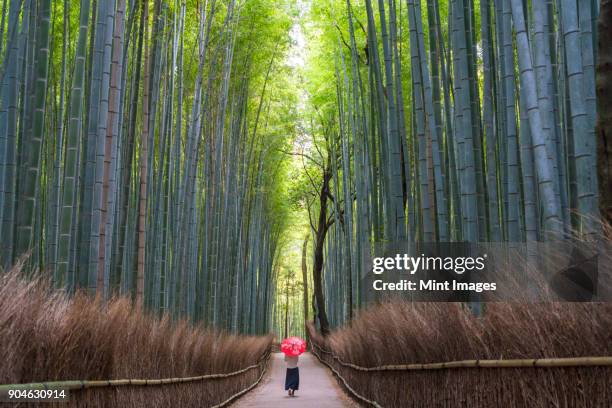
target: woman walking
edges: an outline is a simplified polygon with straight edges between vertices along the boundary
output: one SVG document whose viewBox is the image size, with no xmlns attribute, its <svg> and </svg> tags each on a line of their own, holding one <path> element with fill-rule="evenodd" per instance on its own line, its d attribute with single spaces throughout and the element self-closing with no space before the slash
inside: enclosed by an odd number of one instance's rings
<svg viewBox="0 0 612 408">
<path fill-rule="evenodd" d="M 299 355 L 305 351 L 306 347 L 305 341 L 298 337 L 290 337 L 283 340 L 281 344 L 281 350 L 285 355 L 284 359 L 287 365 L 285 384 L 285 391 L 287 391 L 289 396 L 294 396 L 295 391 L 299 389 L 299 369 L 298 367 Z"/>
<path fill-rule="evenodd" d="M 287 364 L 286 376 L 285 383 L 285 391 L 288 391 L 288 396 L 294 396 L 295 391 L 299 389 L 299 371 L 298 364 L 299 356 L 293 356 L 285 355 L 284 359 Z"/>
</svg>

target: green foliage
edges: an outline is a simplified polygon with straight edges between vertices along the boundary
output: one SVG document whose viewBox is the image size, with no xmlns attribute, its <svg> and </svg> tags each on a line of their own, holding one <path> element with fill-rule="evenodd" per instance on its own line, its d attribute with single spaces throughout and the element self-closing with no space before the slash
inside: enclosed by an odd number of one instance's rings
<svg viewBox="0 0 612 408">
<path fill-rule="evenodd" d="M 45 31 L 44 7 L 34 8 L 35 1 L 10 2 L 12 20 L 3 29 L 3 45 L 10 45 L 8 27 L 17 34 L 13 53 L 3 52 L 3 66 L 16 66 L 14 80 L 29 84 L 27 89 L 18 89 L 15 101 L 19 115 L 35 121 L 33 129 L 27 120 L 16 120 L 19 170 L 29 162 L 26 180 L 9 171 L 6 183 L 3 176 L 11 158 L 4 153 L 8 138 L 0 138 L 1 203 L 26 201 L 18 217 L 1 215 L 2 230 L 19 232 L 3 244 L 2 266 L 9 266 L 31 249 L 32 268 L 52 274 L 55 285 L 71 292 L 84 287 L 106 298 L 119 292 L 134 296 L 137 286 L 136 265 L 144 264 L 144 306 L 155 313 L 167 313 L 241 332 L 262 333 L 268 329 L 274 293 L 274 268 L 284 232 L 293 218 L 288 203 L 291 160 L 283 151 L 292 149 L 297 120 L 297 86 L 292 80 L 293 69 L 286 62 L 291 40 L 288 34 L 298 10 L 292 1 L 172 0 L 127 1 L 125 19 L 120 19 L 120 2 L 51 1 L 49 31 Z M 8 77 L 3 77 L 0 101 L 2 125 L 10 126 Z M 144 233 L 139 233 L 137 219 L 143 213 Z M 19 195 L 5 193 L 12 186 L 18 187 Z M 144 236 L 144 247 L 138 249 L 140 235 Z M 40 79 L 34 88 L 28 77 Z M 116 84 L 107 98 L 109 82 Z M 31 51 L 42 50 L 35 61 Z M 146 4 L 150 18 L 142 18 Z M 37 89 L 35 105 L 29 100 Z"/>
<path fill-rule="evenodd" d="M 342 324 L 361 303 L 360 275 L 375 243 L 396 240 L 532 240 L 578 232 L 594 235 L 596 225 L 571 214 L 597 218 L 594 160 L 595 80 L 593 68 L 597 7 L 590 1 L 578 13 L 575 0 L 547 2 L 504 0 L 319 0 L 294 2 L 289 0 L 128 0 L 121 19 L 121 2 L 8 0 L 0 33 L 0 199 L 1 265 L 8 268 L 29 250 L 32 266 L 52 275 L 56 286 L 72 292 L 82 287 L 106 298 L 116 293 L 134 294 L 139 278 L 135 266 L 144 264 L 144 304 L 150 311 L 201 320 L 230 330 L 256 333 L 280 327 L 282 280 L 299 289 L 303 237 L 324 227 L 322 281 L 332 324 Z M 291 290 L 291 305 L 303 309 L 300 290 Z M 329 191 L 321 192 L 324 179 L 329 181 Z M 304 312 L 291 311 L 294 321 Z M 318 214 L 328 217 L 319 226 Z"/>
</svg>

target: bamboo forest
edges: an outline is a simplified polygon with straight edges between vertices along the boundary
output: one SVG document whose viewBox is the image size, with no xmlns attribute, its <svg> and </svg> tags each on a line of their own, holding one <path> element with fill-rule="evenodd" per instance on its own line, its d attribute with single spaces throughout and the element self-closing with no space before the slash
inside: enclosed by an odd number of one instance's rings
<svg viewBox="0 0 612 408">
<path fill-rule="evenodd" d="M 603 407 L 612 405 L 612 307 L 606 302 L 477 305 L 397 301 L 368 303 L 364 281 L 378 245 L 393 243 L 554 243 L 570 238 L 583 242 L 609 242 L 612 229 L 612 0 L 2 0 L 0 22 L 0 334 L 0 385 L 0 397 L 14 385 L 70 389 L 73 406 L 242 406 L 317 406 L 326 399 L 333 406 Z M 283 399 L 282 382 L 277 386 L 281 400 L 267 399 L 269 382 L 248 393 L 266 376 L 276 376 L 275 346 L 290 335 L 307 339 L 309 351 L 301 359 L 303 399 Z M 599 296 L 612 281 L 612 267 L 599 271 Z M 489 360 L 494 370 L 468 368 L 471 361 Z M 327 382 L 309 393 L 308 384 L 316 377 Z M 599 256 L 599 265 L 607 264 L 611 253 Z M 445 370 L 415 368 L 432 363 Z"/>
</svg>

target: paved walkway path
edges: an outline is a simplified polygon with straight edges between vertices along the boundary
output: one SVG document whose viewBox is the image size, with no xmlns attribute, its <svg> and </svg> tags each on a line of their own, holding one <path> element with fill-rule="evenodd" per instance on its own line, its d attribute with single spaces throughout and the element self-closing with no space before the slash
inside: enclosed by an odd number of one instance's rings
<svg viewBox="0 0 612 408">
<path fill-rule="evenodd" d="M 299 360 L 300 380 L 300 387 L 293 397 L 288 396 L 284 388 L 286 368 L 282 353 L 274 353 L 271 357 L 269 371 L 258 387 L 237 401 L 233 406 L 239 408 L 261 407 L 270 408 L 282 408 L 286 407 L 297 408 L 325 408 L 354 407 L 358 406 L 350 398 L 343 393 L 329 369 L 320 363 L 313 354 L 307 353 L 301 355 Z"/>
</svg>

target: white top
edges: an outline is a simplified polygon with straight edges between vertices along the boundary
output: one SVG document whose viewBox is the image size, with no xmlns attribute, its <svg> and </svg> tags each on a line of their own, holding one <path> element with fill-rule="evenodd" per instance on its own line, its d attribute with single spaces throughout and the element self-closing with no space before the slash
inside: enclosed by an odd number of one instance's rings
<svg viewBox="0 0 612 408">
<path fill-rule="evenodd" d="M 298 365 L 299 356 L 291 356 L 285 355 L 284 359 L 287 364 L 287 368 L 296 368 Z"/>
</svg>

